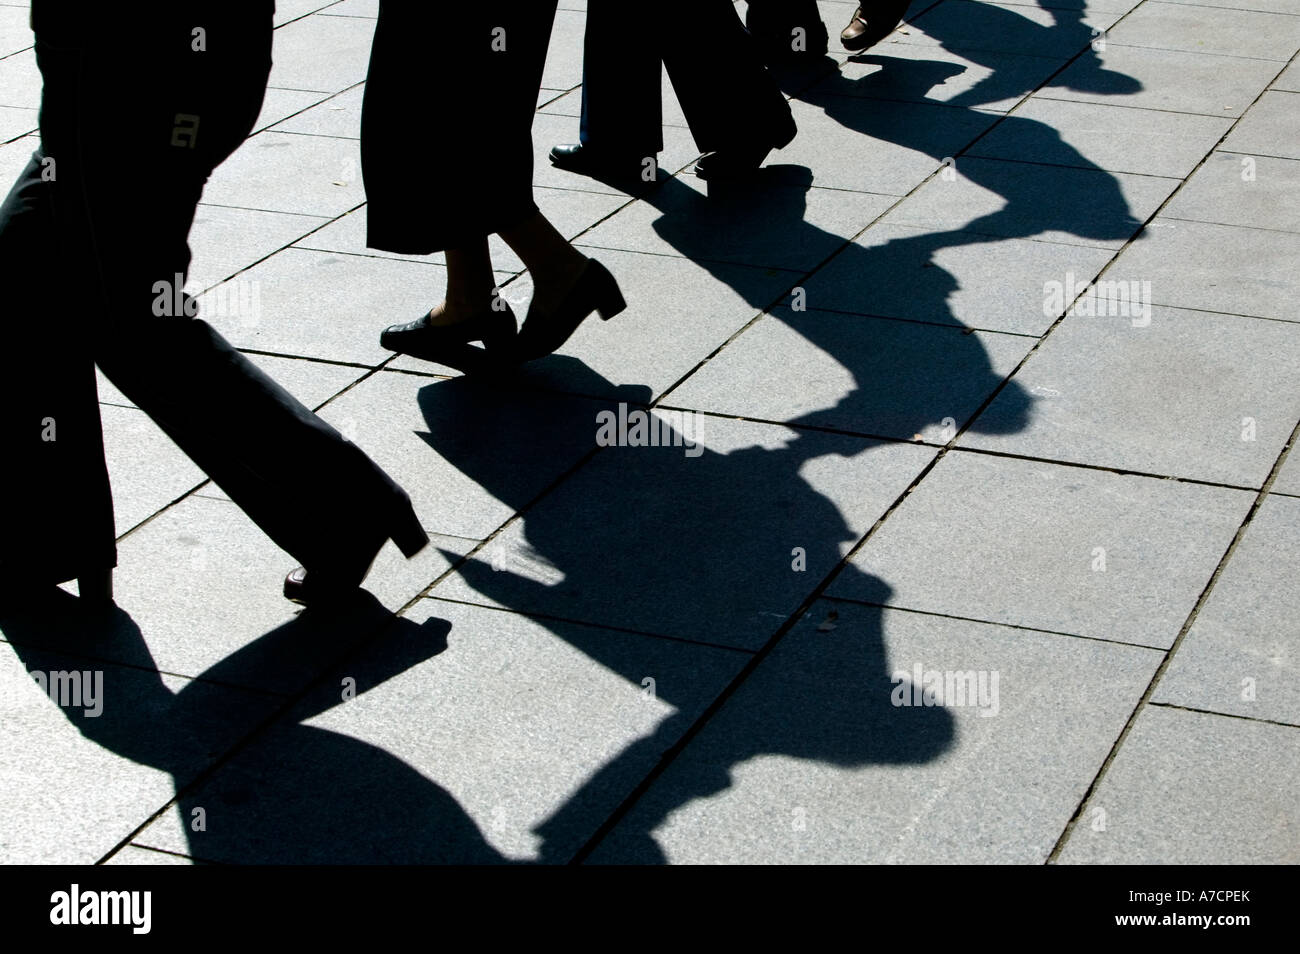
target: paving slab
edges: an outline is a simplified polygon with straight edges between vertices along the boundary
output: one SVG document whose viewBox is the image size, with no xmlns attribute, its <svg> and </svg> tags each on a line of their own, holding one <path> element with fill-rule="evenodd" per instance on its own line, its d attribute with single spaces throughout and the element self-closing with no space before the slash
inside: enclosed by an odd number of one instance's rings
<svg viewBox="0 0 1300 954">
<path fill-rule="evenodd" d="M 1011 120 L 1000 123 L 967 150 L 973 156 L 1102 169 L 1112 172 L 1183 178 L 1189 174 L 1230 127 L 1231 119 L 1083 102 L 1073 102 L 1032 97 L 1015 110 Z"/>
<path fill-rule="evenodd" d="M 38 136 L 27 135 L 0 146 L 0 188 L 6 196 L 31 159 L 34 151 L 40 145 Z"/>
<path fill-rule="evenodd" d="M 367 651 L 335 669 L 301 706 L 140 835 L 136 842 L 209 860 L 249 863 L 566 862 L 741 667 L 748 655 L 569 624 L 545 624 L 517 615 L 427 599 Z M 182 826 L 185 810 L 208 806 L 207 832 L 186 832 Z M 344 679 L 354 679 L 355 698 L 342 701 Z"/>
<path fill-rule="evenodd" d="M 435 379 L 383 371 L 371 377 L 325 407 L 321 416 L 360 446 L 409 493 L 426 530 L 475 540 L 487 537 L 519 508 L 539 495 L 595 446 L 596 414 L 608 403 L 559 395 L 526 393 L 469 378 Z"/>
<path fill-rule="evenodd" d="M 40 106 L 42 83 L 33 50 L 24 50 L 0 59 L 0 105 L 37 110 Z"/>
<path fill-rule="evenodd" d="M 1076 827 L 1058 860 L 1066 864 L 1294 864 L 1300 861 L 1300 809 L 1294 794 L 1300 784 L 1300 729 L 1157 706 L 1145 707 L 1101 784 L 1089 800 L 1082 816 L 1087 822 Z"/>
<path fill-rule="evenodd" d="M 213 287 L 292 243 L 306 234 L 328 223 L 328 218 L 201 204 L 197 210 L 189 236 L 192 262 L 186 288 L 194 293 Z M 242 317 L 247 320 L 256 320 L 257 316 L 250 314 Z M 249 304 L 253 301 L 250 287 Z"/>
<path fill-rule="evenodd" d="M 8 142 L 36 132 L 38 128 L 38 110 L 29 108 L 0 106 L 0 142 Z"/>
<path fill-rule="evenodd" d="M 1189 4 L 1196 6 L 1219 7 L 1235 9 L 1285 14 L 1296 14 L 1295 6 L 1288 0 L 1165 0 L 1170 3 Z"/>
<path fill-rule="evenodd" d="M 1273 89 L 1296 92 L 1300 92 L 1300 63 L 1294 62 L 1284 70 L 1271 87 Z"/>
<path fill-rule="evenodd" d="M 28 10 L 22 7 L 0 6 L 0 57 L 5 57 L 33 46 L 35 37 L 30 28 L 30 15 Z"/>
<path fill-rule="evenodd" d="M 832 73 L 818 85 L 816 93 L 945 105 L 1005 112 L 1047 80 L 1067 62 L 1065 58 L 1037 55 L 1037 51 L 1001 52 L 957 52 L 930 45 L 893 43 L 850 56 L 839 71 Z"/>
<path fill-rule="evenodd" d="M 917 614 L 823 601 L 817 603 L 606 838 L 590 859 L 595 863 L 1038 863 L 1045 861 L 1161 658 L 1153 651 Z M 971 691 L 927 706 L 915 670 L 972 675 Z"/>
<path fill-rule="evenodd" d="M 252 132 L 260 132 L 280 122 L 321 102 L 328 94 L 321 92 L 267 88 L 261 111 Z"/>
<path fill-rule="evenodd" d="M 870 228 L 804 284 L 806 307 L 1038 336 L 1047 330 L 1058 315 L 1044 313 L 1044 282 L 1071 272 L 1082 282 L 1094 279 L 1114 254 L 1109 250 L 1024 239 L 997 238 L 958 230 L 946 232 L 878 223 Z"/>
<path fill-rule="evenodd" d="M 749 182 L 710 186 L 689 172 L 663 182 L 651 195 L 599 223 L 580 237 L 581 245 L 686 257 L 696 261 L 707 260 L 810 272 L 889 207 L 894 200 L 886 196 L 811 187 L 812 176 L 806 176 L 807 185 L 794 185 L 784 172 L 798 167 L 764 168 Z"/>
<path fill-rule="evenodd" d="M 273 66 L 268 85 L 273 87 L 334 93 L 365 80 L 375 23 L 363 19 L 340 17 L 307 16 L 285 25 L 274 31 Z"/>
<path fill-rule="evenodd" d="M 1162 211 L 1162 215 L 1172 218 L 1259 228 L 1268 228 L 1297 232 L 1300 228 L 1300 160 L 1245 156 L 1235 153 L 1215 151 L 1191 177 Z"/>
<path fill-rule="evenodd" d="M 275 124 L 275 131 L 360 140 L 361 113 L 364 96 L 365 84 L 361 83 L 356 86 L 317 102 L 308 108 Z"/>
<path fill-rule="evenodd" d="M 1171 50 L 1157 50 L 1108 44 L 1104 52 L 1078 59 L 1053 81 L 1052 86 L 1034 95 L 1039 98 L 1102 103 L 1235 118 L 1245 111 L 1277 72 L 1277 63 L 1271 61 Z"/>
<path fill-rule="evenodd" d="M 1004 391 L 981 416 L 976 429 L 960 438 L 959 445 L 1005 453 L 1256 488 L 1262 486 L 1300 415 L 1300 369 L 1293 358 L 1300 350 L 1300 324 L 1154 307 L 1144 316 L 1071 314 L 1057 327 L 1013 379 L 1034 404 L 1026 425 L 1024 396 Z"/>
<path fill-rule="evenodd" d="M 0 625 L 5 638 L 20 642 L 0 644 L 0 700 L 6 731 L 0 786 L 6 803 L 4 828 L 0 831 L 0 859 L 6 864 L 94 864 L 171 799 L 178 784 L 186 784 L 273 710 L 266 696 L 149 671 L 149 632 L 124 612 L 87 620 L 78 610 L 75 598 L 63 595 L 58 605 L 30 615 L 7 614 Z M 92 647 L 110 645 L 132 658 L 133 665 L 113 665 L 86 655 L 48 651 L 39 645 L 57 630 L 62 641 Z M 72 687 L 93 691 L 97 704 L 88 707 L 71 692 Z M 51 697 L 31 674 L 43 673 L 47 686 L 60 686 Z"/>
<path fill-rule="evenodd" d="M 445 269 L 440 266 L 290 248 L 242 273 L 237 280 L 259 291 L 260 319 L 250 323 L 244 314 L 231 314 L 236 309 L 216 307 L 222 293 L 231 301 L 240 289 L 218 286 L 200 298 L 201 314 L 212 303 L 210 322 L 237 347 L 282 354 L 374 365 L 392 354 L 378 345 L 379 332 L 394 321 L 406 321 L 426 311 L 445 294 Z"/>
<path fill-rule="evenodd" d="M 1271 489 L 1272 492 L 1294 496 L 1300 496 L 1300 454 L 1294 453 L 1293 447 L 1282 467 Z"/>
<path fill-rule="evenodd" d="M 274 24 L 278 27 L 333 5 L 334 0 L 277 0 Z"/>
<path fill-rule="evenodd" d="M 672 430 L 684 432 L 683 446 L 616 446 L 605 449 L 431 591 L 433 596 L 750 650 L 761 647 L 933 458 L 935 449 L 711 417 L 678 421 Z M 688 455 L 685 437 L 700 441 Z"/>
<path fill-rule="evenodd" d="M 1119 11 L 1088 7 L 1084 9 L 1044 9 L 1015 4 L 983 2 L 976 4 L 947 0 L 929 8 L 908 22 L 911 29 L 894 33 L 889 39 L 900 44 L 939 45 L 949 50 L 1023 53 L 1028 52 L 1047 57 L 1069 58 L 1090 46 L 1099 31 L 1105 30 L 1122 16 Z"/>
<path fill-rule="evenodd" d="M 1155 304 L 1289 321 L 1299 320 L 1294 305 L 1300 290 L 1300 278 L 1293 264 L 1300 259 L 1300 237 L 1296 233 L 1158 218 L 1149 223 L 1139 240 L 1128 247 L 1106 273 L 1107 280 L 1149 282 Z"/>
<path fill-rule="evenodd" d="M 1118 249 L 1136 233 L 1142 222 L 1179 186 L 1179 180 L 1023 162 L 961 157 L 954 162 L 952 176 L 937 175 L 887 214 L 884 223 L 951 231 L 959 230 L 1009 237 L 1036 237 L 1049 241 Z"/>
<path fill-rule="evenodd" d="M 328 9 L 322 12 L 321 16 L 345 16 L 377 18 L 378 14 L 379 0 L 339 0 L 330 5 Z"/>
<path fill-rule="evenodd" d="M 800 132 L 792 143 L 768 158 L 769 163 L 812 169 L 812 181 L 817 187 L 894 195 L 904 195 L 940 167 L 944 158 L 954 156 L 996 122 L 999 114 L 990 111 L 872 100 L 860 97 L 823 95 L 814 88 L 790 104 Z"/>
<path fill-rule="evenodd" d="M 1266 155 L 1300 160 L 1300 93 L 1269 90 L 1264 92 L 1228 136 L 1221 147 L 1225 150 L 1252 155 Z"/>
<path fill-rule="evenodd" d="M 214 172 L 204 191 L 204 202 L 210 204 L 318 216 L 335 217 L 359 206 L 365 199 L 360 170 L 359 143 L 351 140 L 264 131 L 253 136 Z"/>
<path fill-rule="evenodd" d="M 128 845 L 105 860 L 104 865 L 121 866 L 125 865 L 138 866 L 188 866 L 196 864 L 193 859 L 185 856 L 138 847 L 134 845 Z"/>
<path fill-rule="evenodd" d="M 1108 43 L 1123 45 L 1285 61 L 1290 59 L 1300 47 L 1300 17 L 1264 12 L 1259 9 L 1233 9 L 1148 0 L 1125 17 L 1123 22 L 1108 31 Z M 1294 7 L 1288 13 L 1297 13 Z"/>
<path fill-rule="evenodd" d="M 782 307 L 755 323 L 668 396 L 667 404 L 725 415 L 844 430 L 871 436 L 947 443 L 995 390 L 1036 342 L 1032 338 L 987 332 L 966 333 L 960 328 L 810 310 L 798 312 Z M 1020 394 L 1022 414 L 1031 400 Z"/>
<path fill-rule="evenodd" d="M 853 568 L 829 586 L 828 595 L 981 620 L 1164 648 L 1173 642 L 1254 501 L 1250 492 L 955 451 L 947 454 L 854 557 Z M 866 582 L 868 573 L 882 578 L 893 591 L 885 601 Z"/>
<path fill-rule="evenodd" d="M 106 460 L 111 484 L 117 534 L 123 534 L 205 482 L 207 477 L 144 412 L 134 408 L 104 405 L 100 408 Z"/>
<path fill-rule="evenodd" d="M 1293 583 L 1300 574 L 1300 499 L 1270 494 L 1260 507 L 1161 680 L 1151 701 L 1300 726 L 1300 608 Z"/>
</svg>

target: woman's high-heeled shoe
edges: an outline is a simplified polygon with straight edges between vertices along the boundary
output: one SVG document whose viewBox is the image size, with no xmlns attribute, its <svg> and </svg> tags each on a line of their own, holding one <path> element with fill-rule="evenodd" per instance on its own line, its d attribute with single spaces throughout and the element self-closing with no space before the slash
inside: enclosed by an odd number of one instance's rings
<svg viewBox="0 0 1300 954">
<path fill-rule="evenodd" d="M 542 313 L 535 305 L 531 305 L 516 341 L 516 353 L 519 360 L 524 361 L 536 359 L 552 353 L 562 347 L 586 317 L 594 311 L 604 320 L 609 320 L 626 308 L 626 303 L 612 274 L 600 263 L 593 259 L 588 259 L 578 279 L 558 307 L 547 314 Z"/>
<path fill-rule="evenodd" d="M 349 548 L 352 552 L 347 561 L 332 566 L 316 567 L 310 570 L 301 566 L 289 572 L 284 580 L 283 594 L 290 601 L 304 605 L 316 605 L 344 600 L 354 595 L 368 574 L 373 563 L 387 540 L 391 539 L 406 558 L 412 558 L 429 543 L 429 537 L 420 524 L 409 499 L 403 495 L 395 501 L 385 530 L 374 531 L 367 539 L 359 539 Z"/>
<path fill-rule="evenodd" d="M 388 327 L 380 336 L 380 344 L 388 350 L 455 368 L 467 374 L 487 370 L 498 365 L 512 353 L 516 334 L 516 317 L 506 301 L 494 296 L 493 303 L 467 320 L 448 325 L 432 325 L 428 313 L 412 322 Z M 471 346 L 470 341 L 482 341 L 482 348 Z"/>
</svg>

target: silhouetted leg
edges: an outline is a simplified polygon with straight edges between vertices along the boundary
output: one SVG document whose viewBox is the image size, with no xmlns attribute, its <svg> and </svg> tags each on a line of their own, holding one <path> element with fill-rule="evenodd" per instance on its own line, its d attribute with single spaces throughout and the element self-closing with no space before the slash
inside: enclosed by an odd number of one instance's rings
<svg viewBox="0 0 1300 954">
<path fill-rule="evenodd" d="M 795 131 L 790 109 L 777 84 L 767 72 L 749 35 L 729 0 L 691 0 L 689 15 L 681 18 L 689 27 L 664 31 L 663 61 L 698 148 L 705 152 L 756 145 L 780 147 L 792 140 Z"/>
<path fill-rule="evenodd" d="M 56 250 L 50 182 L 42 178 L 43 158 L 38 152 L 18 179 L 0 209 L 0 285 L 5 295 L 3 337 L 6 365 L 0 377 L 0 442 L 5 459 L 0 471 L 0 587 L 57 583 L 98 571 L 107 571 L 116 564 L 115 533 L 111 495 L 104 458 L 94 366 L 88 342 L 78 332 L 76 304 L 64 292 L 73 276 L 65 272 Z"/>
<path fill-rule="evenodd" d="M 616 0 L 589 0 L 585 27 L 580 142 L 593 148 L 623 155 L 646 157 L 655 155 L 662 149 L 661 60 L 661 32 L 664 28 L 656 11 L 634 19 L 634 29 L 628 29 L 627 5 Z M 674 23 L 666 28 L 673 30 L 689 29 L 689 17 L 685 23 Z"/>
</svg>

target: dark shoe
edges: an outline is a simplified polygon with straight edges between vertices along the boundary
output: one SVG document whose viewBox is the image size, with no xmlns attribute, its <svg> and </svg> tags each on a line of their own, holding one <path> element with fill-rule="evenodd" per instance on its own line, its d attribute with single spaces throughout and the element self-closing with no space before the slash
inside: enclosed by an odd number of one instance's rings
<svg viewBox="0 0 1300 954">
<path fill-rule="evenodd" d="M 283 593 L 288 600 L 304 605 L 317 605 L 341 602 L 354 596 L 386 541 L 391 539 L 407 559 L 416 555 L 429 541 L 407 497 L 403 493 L 395 502 L 388 529 L 373 532 L 365 539 L 358 539 L 352 548 L 353 556 L 346 562 L 333 566 L 315 568 L 310 570 L 300 566 L 289 572 L 284 580 Z"/>
<path fill-rule="evenodd" d="M 909 0 L 872 0 L 872 2 L 858 5 L 849 23 L 841 33 L 842 46 L 847 50 L 859 52 L 876 44 L 892 33 L 902 20 L 909 5 Z"/>
<path fill-rule="evenodd" d="M 502 364 L 502 360 L 512 352 L 516 331 L 516 318 L 505 299 L 496 297 L 491 305 L 469 319 L 450 325 L 431 325 L 428 313 L 410 323 L 391 326 L 381 333 L 380 344 L 388 350 L 449 366 L 467 373 L 481 372 Z M 470 341 L 482 341 L 482 348 L 471 346 Z"/>
<path fill-rule="evenodd" d="M 751 175 L 761 166 L 770 150 L 783 148 L 793 140 L 797 132 L 797 128 L 792 117 L 787 114 L 779 131 L 765 144 L 738 146 L 708 153 L 696 162 L 694 173 L 706 181 L 722 181 L 742 179 Z"/>
<path fill-rule="evenodd" d="M 558 168 L 603 180 L 630 180 L 640 178 L 645 167 L 645 159 L 654 157 L 653 153 L 643 156 L 638 156 L 628 153 L 612 153 L 596 149 L 581 143 L 555 145 L 548 154 L 552 164 Z"/>
<path fill-rule="evenodd" d="M 608 320 L 626 308 L 626 304 L 616 281 L 604 266 L 594 259 L 588 259 L 583 271 L 559 307 L 549 314 L 543 314 L 535 307 L 531 306 L 517 338 L 518 360 L 525 361 L 540 358 L 557 350 L 567 341 L 585 318 L 595 310 L 602 320 Z"/>
</svg>

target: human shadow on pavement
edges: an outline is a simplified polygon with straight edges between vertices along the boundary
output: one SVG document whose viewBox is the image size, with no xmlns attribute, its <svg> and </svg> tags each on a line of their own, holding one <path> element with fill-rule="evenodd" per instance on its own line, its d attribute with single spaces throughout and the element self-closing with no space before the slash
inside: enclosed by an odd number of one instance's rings
<svg viewBox="0 0 1300 954">
<path fill-rule="evenodd" d="M 329 612 L 308 611 L 246 645 L 192 680 L 165 682 L 134 619 L 121 608 L 88 615 L 75 598 L 57 590 L 33 612 L 6 614 L 0 625 L 28 672 L 104 671 L 101 711 L 92 715 L 82 706 L 59 706 L 65 717 L 87 739 L 125 759 L 169 773 L 181 794 L 174 809 L 188 845 L 167 844 L 168 833 L 144 835 L 144 843 L 180 850 L 206 862 L 258 864 L 499 863 L 505 860 L 488 845 L 478 827 L 450 794 L 388 751 L 342 733 L 305 724 L 333 707 L 350 705 L 367 691 L 443 652 L 450 624 L 434 618 L 421 625 L 393 616 L 367 593 Z M 301 668 L 304 660 L 332 673 L 248 744 L 240 741 L 284 704 L 285 697 L 239 689 L 241 672 Z M 238 744 L 239 749 L 209 777 L 195 780 Z M 157 806 L 140 806 L 140 821 Z M 347 660 L 336 668 L 329 665 L 341 655 Z"/>
</svg>

